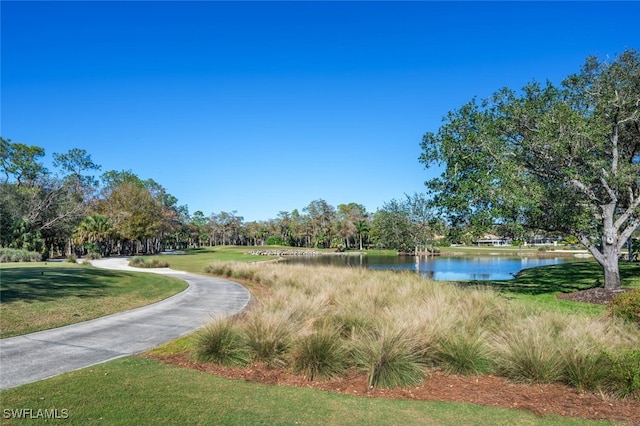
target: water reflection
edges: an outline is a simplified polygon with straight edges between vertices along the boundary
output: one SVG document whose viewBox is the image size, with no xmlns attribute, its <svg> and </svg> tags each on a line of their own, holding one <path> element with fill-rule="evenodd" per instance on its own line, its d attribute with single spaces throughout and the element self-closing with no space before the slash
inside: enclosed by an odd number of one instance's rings
<svg viewBox="0 0 640 426">
<path fill-rule="evenodd" d="M 340 266 L 365 267 L 371 269 L 396 270 L 413 270 L 425 277 L 436 280 L 462 281 L 471 280 L 508 280 L 513 278 L 521 269 L 562 263 L 567 260 L 563 258 L 539 258 L 488 256 L 479 256 L 469 257 L 461 256 L 451 257 L 441 256 L 435 257 L 397 256 L 347 255 L 341 256 L 293 257 L 285 262 L 295 263 L 335 265 Z"/>
</svg>

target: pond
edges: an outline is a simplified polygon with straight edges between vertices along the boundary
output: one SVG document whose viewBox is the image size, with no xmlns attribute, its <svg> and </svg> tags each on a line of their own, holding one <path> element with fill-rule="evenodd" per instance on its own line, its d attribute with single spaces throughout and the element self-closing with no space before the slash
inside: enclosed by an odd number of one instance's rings
<svg viewBox="0 0 640 426">
<path fill-rule="evenodd" d="M 304 256 L 287 258 L 286 263 L 299 263 L 316 265 L 320 264 L 357 267 L 365 267 L 371 269 L 396 270 L 413 270 L 428 278 L 436 280 L 463 281 L 470 280 L 510 280 L 522 269 L 563 263 L 570 260 L 562 257 L 552 258 L 513 257 L 497 256 L 438 256 L 434 257 L 412 256 L 333 255 L 326 256 Z"/>
</svg>

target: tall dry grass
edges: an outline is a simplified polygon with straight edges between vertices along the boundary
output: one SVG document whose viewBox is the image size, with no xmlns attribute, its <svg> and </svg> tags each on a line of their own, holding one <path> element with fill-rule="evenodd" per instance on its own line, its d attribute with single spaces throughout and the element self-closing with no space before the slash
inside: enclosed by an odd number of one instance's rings
<svg viewBox="0 0 640 426">
<path fill-rule="evenodd" d="M 229 277 L 247 279 L 269 286 L 269 290 L 250 311 L 235 320 L 252 359 L 294 369 L 308 377 L 333 377 L 348 368 L 366 370 L 372 386 L 405 386 L 422 380 L 426 368 L 437 368 L 459 374 L 479 374 L 494 372 L 516 381 L 531 383 L 560 381 L 589 390 L 605 390 L 604 377 L 626 362 L 627 355 L 640 345 L 640 333 L 638 329 L 607 317 L 587 317 L 544 311 L 533 306 L 509 301 L 493 290 L 482 288 L 463 288 L 447 283 L 430 281 L 410 272 L 374 271 L 364 269 L 267 263 L 229 263 L 213 265 L 209 271 Z M 621 353 L 624 361 L 604 362 L 615 358 Z M 337 353 L 344 362 L 334 361 Z"/>
</svg>

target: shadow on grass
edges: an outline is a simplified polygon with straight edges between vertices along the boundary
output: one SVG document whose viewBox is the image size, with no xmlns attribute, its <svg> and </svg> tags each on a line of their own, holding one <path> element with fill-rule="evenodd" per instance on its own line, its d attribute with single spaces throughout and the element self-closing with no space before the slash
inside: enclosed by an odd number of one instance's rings
<svg viewBox="0 0 640 426">
<path fill-rule="evenodd" d="M 513 280 L 501 281 L 475 281 L 461 284 L 465 286 L 488 286 L 500 291 L 515 293 L 519 294 L 536 295 L 548 293 L 566 293 L 599 287 L 603 287 L 604 281 L 604 276 L 602 268 L 599 264 L 593 261 L 586 261 L 582 262 L 574 262 L 522 270 Z M 620 271 L 623 287 L 630 286 L 638 286 L 640 282 L 640 263 L 632 263 L 620 262 Z"/>
<path fill-rule="evenodd" d="M 8 303 L 16 301 L 32 302 L 49 301 L 61 298 L 73 296 L 83 298 L 103 296 L 110 283 L 104 278 L 116 278 L 120 275 L 117 271 L 99 270 L 88 268 L 64 268 L 31 267 L 27 268 L 7 268 L 1 270 L 2 280 L 0 287 L 0 303 Z"/>
</svg>

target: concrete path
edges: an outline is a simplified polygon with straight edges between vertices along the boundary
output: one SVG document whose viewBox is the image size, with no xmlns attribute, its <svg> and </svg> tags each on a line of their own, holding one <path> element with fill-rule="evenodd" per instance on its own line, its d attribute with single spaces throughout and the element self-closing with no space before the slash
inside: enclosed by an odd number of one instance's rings
<svg viewBox="0 0 640 426">
<path fill-rule="evenodd" d="M 232 315 L 243 310 L 250 302 L 250 293 L 242 286 L 231 281 L 171 270 L 166 268 L 152 269 L 128 267 L 126 258 L 109 258 L 93 261 L 94 266 L 101 268 L 150 272 L 174 276 L 187 282 L 189 286 L 186 290 L 160 302 L 132 310 L 72 325 L 4 339 L 0 339 L 0 389 L 5 389 L 32 382 L 120 357 L 138 353 L 189 333 L 199 328 L 215 317 Z"/>
</svg>

